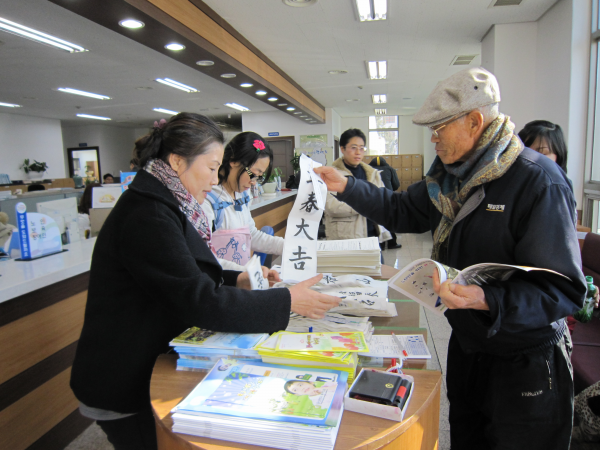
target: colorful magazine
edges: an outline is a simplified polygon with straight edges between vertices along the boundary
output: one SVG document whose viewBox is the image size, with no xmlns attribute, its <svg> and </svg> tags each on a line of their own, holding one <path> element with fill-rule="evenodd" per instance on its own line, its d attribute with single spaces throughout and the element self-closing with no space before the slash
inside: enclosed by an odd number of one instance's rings
<svg viewBox="0 0 600 450">
<path fill-rule="evenodd" d="M 192 327 L 187 330 L 172 340 L 170 346 L 183 346 L 208 348 L 229 349 L 250 349 L 269 337 L 267 333 L 255 334 L 246 334 L 218 332 Z"/>
<path fill-rule="evenodd" d="M 172 412 L 176 413 L 191 414 L 214 414 L 247 418 L 296 423 L 318 426 L 336 427 L 340 420 L 343 404 L 343 398 L 347 385 L 347 373 L 340 371 L 285 366 L 255 362 L 249 363 L 233 360 L 220 360 L 203 380 Z"/>
<path fill-rule="evenodd" d="M 277 343 L 277 351 L 303 351 L 310 352 L 314 351 L 349 352 L 368 352 L 368 346 L 362 332 L 333 332 L 311 333 L 284 333 L 279 333 L 279 339 Z"/>
</svg>

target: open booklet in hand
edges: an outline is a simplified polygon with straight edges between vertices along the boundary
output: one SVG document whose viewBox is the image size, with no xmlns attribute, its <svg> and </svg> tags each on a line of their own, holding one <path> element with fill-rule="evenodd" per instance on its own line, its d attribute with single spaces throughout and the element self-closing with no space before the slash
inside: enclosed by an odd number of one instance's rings
<svg viewBox="0 0 600 450">
<path fill-rule="evenodd" d="M 494 280 L 505 281 L 517 270 L 528 272 L 535 271 L 542 271 L 558 275 L 570 280 L 569 278 L 557 272 L 548 269 L 492 263 L 483 263 L 470 266 L 460 271 L 430 259 L 419 259 L 406 266 L 388 281 L 389 287 L 405 295 L 409 298 L 416 301 L 441 316 L 447 308 L 441 301 L 440 297 L 433 290 L 433 270 L 438 269 L 441 283 L 447 280 L 460 285 L 482 285 Z"/>
</svg>

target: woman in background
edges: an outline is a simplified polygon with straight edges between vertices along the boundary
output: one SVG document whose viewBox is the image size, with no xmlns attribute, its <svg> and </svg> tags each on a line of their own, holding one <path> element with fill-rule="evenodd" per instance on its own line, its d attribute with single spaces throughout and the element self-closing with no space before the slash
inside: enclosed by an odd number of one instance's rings
<svg viewBox="0 0 600 450">
<path fill-rule="evenodd" d="M 248 226 L 251 238 L 251 247 L 248 252 L 252 251 L 275 255 L 282 255 L 284 238 L 269 235 L 257 229 L 250 212 L 249 205 L 250 198 L 249 189 L 257 183 L 261 184 L 270 176 L 272 168 L 273 154 L 267 142 L 259 134 L 252 132 L 244 132 L 235 136 L 226 146 L 224 152 L 223 162 L 218 175 L 219 183 L 207 197 L 207 201 L 203 203 L 202 207 L 215 231 L 226 230 L 235 230 Z M 244 270 L 240 265 L 232 261 L 230 255 L 234 254 L 233 249 L 218 248 L 217 253 L 219 261 L 225 269 L 238 270 Z"/>
<path fill-rule="evenodd" d="M 525 126 L 518 134 L 523 143 L 528 147 L 546 156 L 554 161 L 567 173 L 567 160 L 568 152 L 561 127 L 557 124 L 544 120 L 536 120 L 528 123 Z"/>
<path fill-rule="evenodd" d="M 136 146 L 141 168 L 106 220 L 94 246 L 84 323 L 71 372 L 71 387 L 80 403 L 80 412 L 98 423 L 116 450 L 146 449 L 157 450 L 155 422 L 150 401 L 150 382 L 155 361 L 159 354 L 167 351 L 171 340 L 191 326 L 218 331 L 244 333 L 271 333 L 286 328 L 291 311 L 313 318 L 322 318 L 325 312 L 339 303 L 339 299 L 308 289 L 322 277 L 316 276 L 289 289 L 250 290 L 249 274 L 222 269 L 211 250 L 211 229 L 201 206 L 214 184 L 223 158 L 223 134 L 214 122 L 199 114 L 179 113 L 138 140 Z M 263 273 L 273 281 L 279 279 L 275 272 L 264 269 Z"/>
</svg>

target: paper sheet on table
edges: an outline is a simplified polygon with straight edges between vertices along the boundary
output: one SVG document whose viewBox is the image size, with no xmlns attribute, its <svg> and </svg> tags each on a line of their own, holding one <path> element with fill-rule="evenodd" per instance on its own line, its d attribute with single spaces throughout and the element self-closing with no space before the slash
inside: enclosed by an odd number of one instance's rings
<svg viewBox="0 0 600 450">
<path fill-rule="evenodd" d="M 359 356 L 378 357 L 388 358 L 403 357 L 419 359 L 430 359 L 431 355 L 422 335 L 396 335 L 402 346 L 402 348 L 399 347 L 397 342 L 392 335 L 373 335 L 369 342 L 369 352 L 363 353 L 359 353 Z M 407 355 L 402 355 L 404 349 Z"/>
</svg>

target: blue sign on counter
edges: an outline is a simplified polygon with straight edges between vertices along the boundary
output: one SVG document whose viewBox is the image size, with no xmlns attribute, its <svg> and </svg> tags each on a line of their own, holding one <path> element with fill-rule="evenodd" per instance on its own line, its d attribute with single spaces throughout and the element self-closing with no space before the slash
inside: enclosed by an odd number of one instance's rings
<svg viewBox="0 0 600 450">
<path fill-rule="evenodd" d="M 272 137 L 273 136 L 279 136 L 279 132 L 270 132 L 269 131 L 268 136 Z"/>
</svg>

